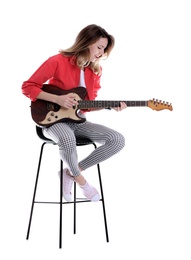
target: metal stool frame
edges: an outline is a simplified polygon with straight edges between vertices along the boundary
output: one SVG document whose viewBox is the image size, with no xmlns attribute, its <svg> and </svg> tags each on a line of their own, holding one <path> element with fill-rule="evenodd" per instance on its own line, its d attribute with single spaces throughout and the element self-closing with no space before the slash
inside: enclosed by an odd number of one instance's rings
<svg viewBox="0 0 191 260">
<path fill-rule="evenodd" d="M 31 208 L 28 226 L 27 234 L 26 238 L 28 241 L 29 237 L 30 231 L 33 213 L 35 203 L 40 203 L 59 204 L 60 208 L 59 225 L 59 248 L 62 248 L 62 214 L 63 216 L 62 210 L 63 204 L 73 204 L 73 209 L 74 213 L 73 220 L 73 233 L 76 234 L 76 207 L 77 203 L 90 202 L 92 202 L 89 200 L 84 198 L 79 200 L 76 197 L 76 184 L 74 181 L 74 200 L 70 202 L 65 201 L 63 202 L 62 192 L 63 178 L 63 162 L 64 161 L 60 160 L 60 173 L 61 171 L 60 180 L 60 199 L 58 202 L 36 201 L 36 194 L 41 165 L 43 153 L 44 148 L 46 144 L 50 144 L 57 145 L 53 141 L 47 138 L 43 135 L 41 127 L 37 126 L 36 125 L 36 130 L 37 134 L 42 141 L 43 139 L 43 142 L 41 146 L 39 159 L 36 177 L 33 195 Z M 102 202 L 103 213 L 105 230 L 106 240 L 106 242 L 109 242 L 109 239 L 107 223 L 106 213 L 104 197 L 102 182 L 101 175 L 100 166 L 101 165 L 97 164 L 97 168 L 100 187 L 101 198 L 100 198 L 99 202 Z M 78 138 L 76 141 L 76 145 L 79 146 L 89 145 L 92 144 L 96 150 L 96 145 L 92 140 L 85 138 Z"/>
</svg>

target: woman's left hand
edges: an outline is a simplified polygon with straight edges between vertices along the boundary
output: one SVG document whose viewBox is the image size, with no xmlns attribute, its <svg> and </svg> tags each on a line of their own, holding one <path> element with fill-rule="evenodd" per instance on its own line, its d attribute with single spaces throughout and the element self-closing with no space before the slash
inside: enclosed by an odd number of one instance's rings
<svg viewBox="0 0 191 260">
<path fill-rule="evenodd" d="M 127 109 L 127 106 L 125 102 L 120 102 L 120 107 L 112 108 L 118 112 L 124 110 L 126 107 Z"/>
</svg>

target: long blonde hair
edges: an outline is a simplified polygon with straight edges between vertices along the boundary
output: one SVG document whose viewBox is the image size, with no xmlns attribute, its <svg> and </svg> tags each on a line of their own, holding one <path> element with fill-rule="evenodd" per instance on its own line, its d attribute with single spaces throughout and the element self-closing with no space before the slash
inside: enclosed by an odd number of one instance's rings
<svg viewBox="0 0 191 260">
<path fill-rule="evenodd" d="M 72 62 L 73 62 L 82 69 L 89 66 L 94 72 L 94 73 L 99 74 L 101 73 L 100 60 L 108 57 L 115 44 L 115 40 L 113 36 L 107 33 L 107 31 L 101 27 L 97 25 L 93 24 L 91 24 L 82 29 L 77 36 L 75 41 L 73 45 L 71 47 L 64 50 L 61 49 L 59 52 L 63 55 L 68 57 L 72 57 Z M 90 62 L 89 60 L 89 56 L 90 52 L 88 47 L 93 44 L 102 37 L 108 39 L 108 43 L 105 49 L 104 50 L 104 54 L 94 62 Z"/>
</svg>

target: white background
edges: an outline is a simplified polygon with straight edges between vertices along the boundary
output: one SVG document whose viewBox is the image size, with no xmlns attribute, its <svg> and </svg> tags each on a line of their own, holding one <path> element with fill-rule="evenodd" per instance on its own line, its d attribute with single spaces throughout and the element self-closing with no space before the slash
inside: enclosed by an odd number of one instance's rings
<svg viewBox="0 0 191 260">
<path fill-rule="evenodd" d="M 0 219 L 0 259 L 97 259 L 112 258 L 135 260 L 145 259 L 150 260 L 191 259 L 191 228 L 190 149 L 191 145 L 190 130 L 190 107 L 191 31 L 190 1 L 178 0 L 143 1 L 139 0 L 98 1 L 76 0 L 72 1 L 50 0 L 1 1 L 0 8 L 1 44 L 0 53 L 1 75 L 1 156 L 0 195 L 1 210 Z M 78 32 L 91 22 L 100 25 L 116 37 L 116 45 L 108 60 L 102 62 L 103 69 L 102 86 L 99 98 L 109 100 L 148 100 L 155 98 L 172 103 L 173 111 L 168 110 L 156 111 L 146 107 L 140 108 L 130 108 L 120 113 L 113 111 L 94 112 L 88 116 L 91 121 L 99 122 L 112 127 L 124 134 L 127 146 L 116 156 L 101 164 L 101 168 L 104 187 L 110 242 L 106 244 L 101 207 L 100 203 L 79 204 L 77 234 L 72 234 L 72 210 L 67 204 L 64 208 L 63 227 L 63 249 L 58 249 L 58 231 L 59 207 L 54 205 L 36 205 L 29 241 L 26 240 L 26 235 L 38 158 L 41 142 L 36 135 L 34 124 L 30 115 L 30 101 L 21 92 L 21 86 L 48 57 L 57 53 L 62 48 L 66 48 L 72 45 Z M 59 166 L 59 159 L 57 147 L 51 146 L 45 152 L 46 159 L 42 167 L 42 180 L 38 195 L 50 199 L 59 198 L 59 184 L 57 173 Z M 89 182 L 96 185 L 96 168 L 92 168 L 84 173 Z M 85 156 L 85 149 L 79 152 L 79 156 Z"/>
</svg>

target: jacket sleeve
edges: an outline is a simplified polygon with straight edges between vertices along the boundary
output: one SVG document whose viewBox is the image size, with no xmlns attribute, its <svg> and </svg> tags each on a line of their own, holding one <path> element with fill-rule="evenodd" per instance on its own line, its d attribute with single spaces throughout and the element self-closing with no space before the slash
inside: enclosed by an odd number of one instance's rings
<svg viewBox="0 0 191 260">
<path fill-rule="evenodd" d="M 98 75 L 93 73 L 92 70 L 88 69 L 86 76 L 86 86 L 88 94 L 87 99 L 92 100 L 96 99 L 96 98 L 101 87 L 100 83 L 101 79 L 101 75 L 103 74 Z"/>
<path fill-rule="evenodd" d="M 51 58 L 50 58 L 44 62 L 34 73 L 28 80 L 23 82 L 21 89 L 22 89 L 22 93 L 26 96 L 32 100 L 30 101 L 35 101 L 37 97 L 42 90 L 41 89 L 44 83 L 48 81 L 47 80 L 51 79 L 54 75 L 58 65 L 57 61 Z"/>
<path fill-rule="evenodd" d="M 99 74 L 101 75 L 94 74 L 89 68 L 89 73 L 87 73 L 87 77 L 86 80 L 87 78 L 86 86 L 87 92 L 88 94 L 85 99 L 88 100 L 95 100 L 97 98 L 98 94 L 98 92 L 101 88 L 100 81 L 101 81 L 101 77 L 102 73 Z M 85 112 L 88 112 L 92 110 L 90 109 L 84 109 L 82 110 L 85 114 Z"/>
</svg>

